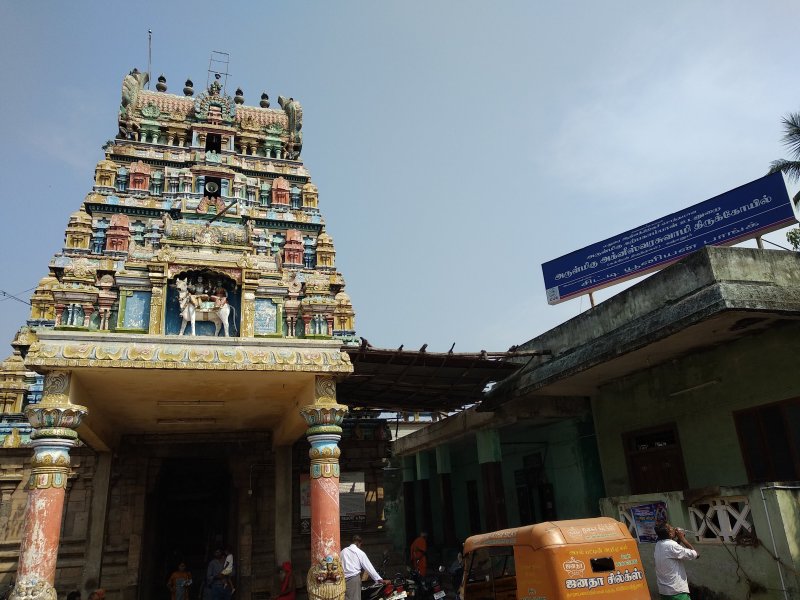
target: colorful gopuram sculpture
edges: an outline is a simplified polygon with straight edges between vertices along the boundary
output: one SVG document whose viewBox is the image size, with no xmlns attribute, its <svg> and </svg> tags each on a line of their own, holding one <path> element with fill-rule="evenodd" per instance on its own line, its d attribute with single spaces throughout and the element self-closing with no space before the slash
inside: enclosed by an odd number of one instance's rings
<svg viewBox="0 0 800 600">
<path fill-rule="evenodd" d="M 311 443 L 313 535 L 310 595 L 319 598 L 339 598 L 344 590 L 339 558 L 338 443 L 346 407 L 336 403 L 336 377 L 353 371 L 342 345 L 356 343 L 353 307 L 335 263 L 335 249 L 320 212 L 318 191 L 301 160 L 303 109 L 295 99 L 279 97 L 280 108 L 271 108 L 264 93 L 259 106 L 245 106 L 241 89 L 231 98 L 216 79 L 198 95 L 188 80 L 181 95 L 168 94 L 166 79 L 160 76 L 155 92 L 145 89 L 149 76 L 134 70 L 124 78 L 116 138 L 103 147 L 105 156 L 97 163 L 92 190 L 68 220 L 62 250 L 54 256 L 32 297 L 31 317 L 13 342 L 14 353 L 0 367 L 0 443 L 7 448 L 31 446 L 33 453 L 15 599 L 55 598 L 54 581 L 60 522 L 70 468 L 69 448 L 81 442 L 79 427 L 91 427 L 92 406 L 81 401 L 80 369 L 136 369 L 144 382 L 148 371 L 217 370 L 231 377 L 244 370 L 277 371 L 317 378 L 310 400 L 289 397 L 287 403 Z M 303 430 L 276 409 L 263 418 L 284 419 L 272 428 L 274 445 L 292 445 Z M 268 399 L 271 379 L 252 384 Z M 114 406 L 113 393 L 102 401 Z"/>
<path fill-rule="evenodd" d="M 217 80 L 195 98 L 193 86 L 187 84 L 183 96 L 143 89 L 148 77 L 134 70 L 124 80 L 117 139 L 105 145 L 105 158 L 96 164 L 94 188 L 68 222 L 63 250 L 51 260 L 49 273 L 34 291 L 31 325 L 91 331 L 120 331 L 170 335 L 232 334 L 244 337 L 334 337 L 354 342 L 353 313 L 341 274 L 335 269 L 335 251 L 319 210 L 318 191 L 299 159 L 302 143 L 302 108 L 296 100 L 280 97 L 281 109 L 245 106 L 243 96 L 228 97 Z M 225 327 L 214 327 L 220 313 L 227 312 Z M 187 308 L 192 307 L 194 328 L 188 327 Z M 185 286 L 189 303 L 180 300 L 181 288 Z"/>
</svg>

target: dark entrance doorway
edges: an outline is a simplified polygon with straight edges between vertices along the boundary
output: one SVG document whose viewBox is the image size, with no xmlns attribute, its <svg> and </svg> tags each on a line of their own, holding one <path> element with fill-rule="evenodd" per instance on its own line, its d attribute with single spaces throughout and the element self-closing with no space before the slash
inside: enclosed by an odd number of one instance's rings
<svg viewBox="0 0 800 600">
<path fill-rule="evenodd" d="M 229 545 L 233 549 L 236 545 L 236 531 L 231 489 L 231 477 L 225 460 L 187 458 L 164 458 L 155 487 L 148 500 L 146 535 L 144 548 L 141 597 L 150 600 L 169 600 L 170 596 L 166 586 L 169 575 L 184 561 L 194 578 L 189 600 L 198 600 L 201 595 L 207 565 L 215 549 Z"/>
</svg>

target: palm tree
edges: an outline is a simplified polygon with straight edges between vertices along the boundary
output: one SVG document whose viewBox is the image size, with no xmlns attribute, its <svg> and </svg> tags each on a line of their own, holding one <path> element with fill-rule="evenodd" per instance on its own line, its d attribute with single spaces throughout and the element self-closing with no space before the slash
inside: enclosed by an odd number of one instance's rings
<svg viewBox="0 0 800 600">
<path fill-rule="evenodd" d="M 783 138 L 784 145 L 788 148 L 793 160 L 779 159 L 772 162 L 770 167 L 769 174 L 780 172 L 784 174 L 792 181 L 797 181 L 800 177 L 800 113 L 790 113 L 782 119 L 785 132 Z M 790 230 L 786 235 L 787 239 L 795 250 L 800 250 L 800 227 Z"/>
</svg>

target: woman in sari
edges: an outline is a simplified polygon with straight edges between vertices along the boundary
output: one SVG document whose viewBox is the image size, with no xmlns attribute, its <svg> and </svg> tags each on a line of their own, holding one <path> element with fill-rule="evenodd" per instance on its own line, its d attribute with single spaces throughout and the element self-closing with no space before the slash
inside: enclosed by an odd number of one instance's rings
<svg viewBox="0 0 800 600">
<path fill-rule="evenodd" d="M 187 571 L 185 563 L 181 562 L 178 566 L 178 569 L 172 573 L 167 582 L 167 586 L 171 593 L 171 600 L 189 600 L 189 592 L 188 587 L 192 582 L 191 573 Z"/>
<path fill-rule="evenodd" d="M 280 590 L 278 596 L 277 595 L 278 600 L 295 600 L 296 593 L 291 562 L 287 561 L 282 564 L 280 578 L 281 576 Z"/>
<path fill-rule="evenodd" d="M 427 533 L 423 530 L 418 537 L 413 541 L 410 550 L 411 567 L 419 572 L 422 577 L 426 577 L 427 567 Z"/>
</svg>

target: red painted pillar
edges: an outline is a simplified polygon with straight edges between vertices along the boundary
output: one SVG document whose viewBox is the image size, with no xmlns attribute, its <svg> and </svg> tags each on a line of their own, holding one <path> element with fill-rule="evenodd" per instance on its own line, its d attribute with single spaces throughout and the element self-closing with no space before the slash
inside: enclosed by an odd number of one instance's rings
<svg viewBox="0 0 800 600">
<path fill-rule="evenodd" d="M 337 555 L 341 547 L 340 540 L 340 531 L 339 482 L 340 470 L 338 462 L 340 451 L 337 445 L 340 434 L 323 434 L 307 435 L 311 446 L 309 453 L 311 459 L 310 470 L 311 522 L 311 544 L 312 562 L 318 562 L 330 556 Z"/>
<path fill-rule="evenodd" d="M 307 589 L 310 599 L 331 600 L 344 597 L 345 585 L 339 554 L 341 547 L 340 536 L 339 483 L 340 468 L 339 463 L 340 450 L 338 446 L 342 431 L 341 424 L 348 407 L 336 403 L 336 385 L 333 377 L 317 376 L 315 387 L 316 402 L 301 409 L 301 413 L 308 424 L 307 437 L 311 445 L 309 452 L 310 462 L 311 540 L 311 568 L 308 573 Z"/>
<path fill-rule="evenodd" d="M 76 429 L 86 412 L 85 407 L 69 404 L 69 372 L 53 372 L 46 375 L 43 402 L 26 407 L 25 412 L 34 430 L 31 436 L 31 445 L 34 449 L 31 473 L 28 485 L 28 494 L 16 581 L 10 600 L 20 600 L 33 597 L 49 600 L 55 600 L 57 595 L 54 585 L 65 493 L 70 465 L 69 450 L 77 439 Z"/>
</svg>

